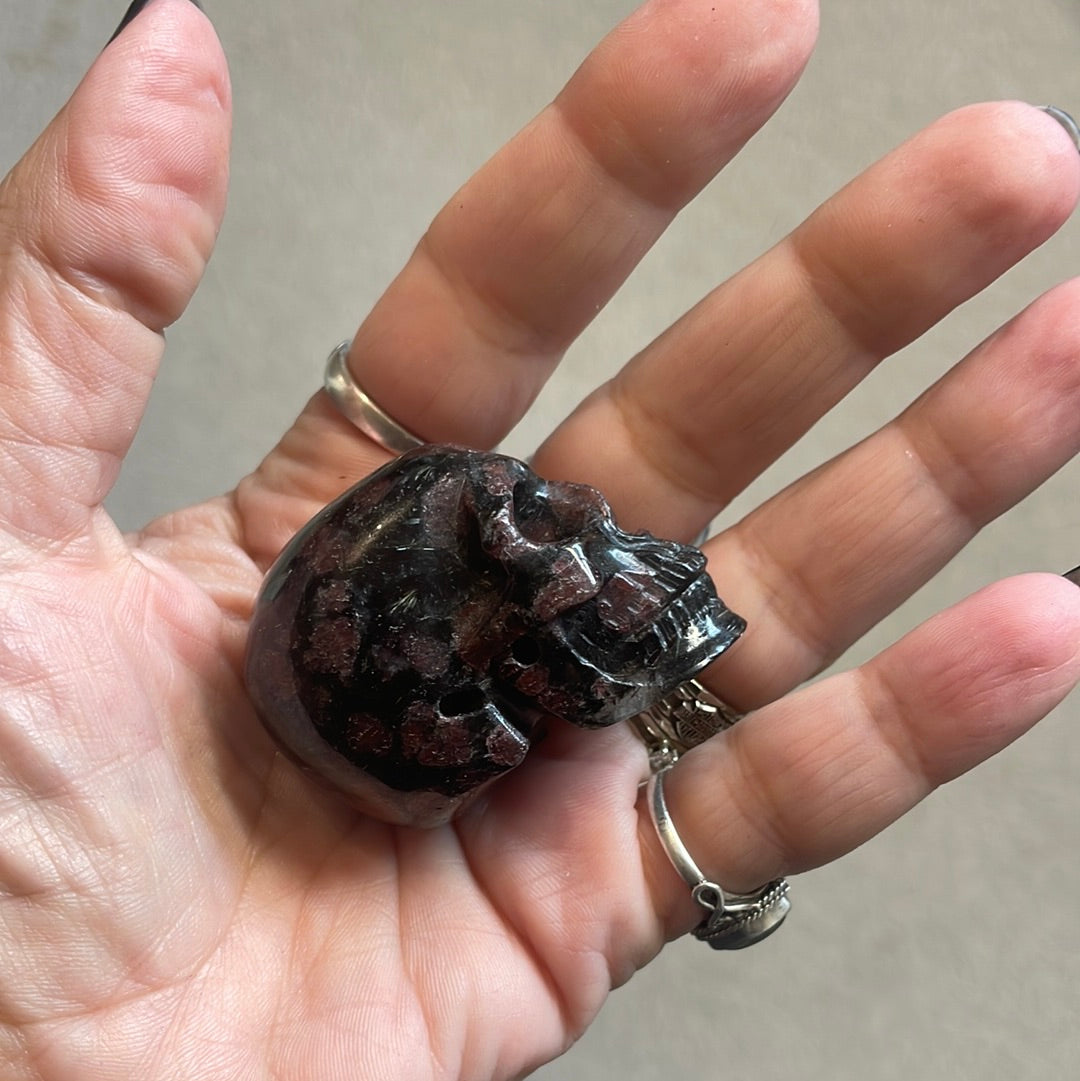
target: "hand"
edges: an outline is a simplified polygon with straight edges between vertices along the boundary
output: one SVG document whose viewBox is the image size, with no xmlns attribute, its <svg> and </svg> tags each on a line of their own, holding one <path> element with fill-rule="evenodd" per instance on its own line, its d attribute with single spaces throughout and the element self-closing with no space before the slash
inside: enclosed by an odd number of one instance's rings
<svg viewBox="0 0 1080 1081">
<path fill-rule="evenodd" d="M 186 0 L 163 0 L 146 8 L 102 54 L 71 102 L 5 183 L 0 200 L 1 525 L 5 571 L 0 627 L 0 868 L 5 1076 L 183 1078 L 510 1078 L 556 1054 L 588 1024 L 607 992 L 699 918 L 637 799 L 644 752 L 626 731 L 556 731 L 523 766 L 450 828 L 400 831 L 359 817 L 284 761 L 253 716 L 239 675 L 247 618 L 261 575 L 287 538 L 328 499 L 387 459 L 317 395 L 264 463 L 229 495 L 121 537 L 100 507 L 138 421 L 167 326 L 182 312 L 208 258 L 224 203 L 229 99 L 225 66 L 208 21 Z M 672 816 L 697 862 L 735 891 L 833 859 L 869 838 L 934 788 L 1005 746 L 1062 699 L 1080 676 L 1080 594 L 1068 581 L 1039 575 L 998 583 L 932 620 L 862 667 L 797 690 L 959 550 L 979 526 L 1024 496 L 1080 447 L 1078 285 L 1069 283 L 1037 300 L 879 433 L 776 497 L 706 546 L 721 596 L 750 621 L 747 636 L 704 677 L 715 692 L 755 716 L 682 760 L 667 784 Z M 1080 191 L 1080 159 L 1059 124 L 1030 106 L 974 106 L 940 120 L 838 194 L 789 238 L 701 302 L 554 431 L 534 458 L 540 474 L 596 483 L 626 526 L 687 540 L 868 371 L 1037 246 L 1066 218 Z M 361 382 L 389 412 L 426 438 L 492 446 L 513 426 L 565 349 L 685 203 L 763 123 L 795 80 L 812 42 L 814 13 L 807 0 L 687 1 L 648 5 L 604 42 L 556 102 L 456 195 L 357 334 L 350 361 Z"/>
</svg>

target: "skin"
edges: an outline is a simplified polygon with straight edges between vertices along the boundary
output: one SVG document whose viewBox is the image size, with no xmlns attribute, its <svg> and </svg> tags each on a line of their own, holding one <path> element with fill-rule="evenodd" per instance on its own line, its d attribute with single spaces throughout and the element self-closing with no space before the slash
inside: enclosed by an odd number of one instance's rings
<svg viewBox="0 0 1080 1081">
<path fill-rule="evenodd" d="M 556 730 L 519 771 L 449 828 L 400 831 L 359 816 L 286 763 L 254 719 L 239 675 L 247 618 L 261 575 L 289 535 L 339 490 L 387 459 L 316 395 L 264 463 L 227 495 L 122 536 L 100 508 L 139 419 L 163 346 L 162 329 L 181 314 L 208 260 L 225 201 L 229 115 L 226 66 L 209 22 L 188 0 L 154 0 L 100 56 L 70 102 L 0 188 L 0 680 L 0 1050 L 6 1079 L 512 1078 L 559 1054 L 584 1030 L 609 992 L 699 917 L 666 861 L 637 797 L 645 756 L 628 732 Z M 773 498 L 706 547 L 726 599 L 751 621 L 747 637 L 704 676 L 711 688 L 755 716 L 681 760 L 666 786 L 672 815 L 697 863 L 733 890 L 830 861 L 869 839 L 936 787 L 1000 750 L 1057 705 L 1080 677 L 1080 591 L 1066 580 L 1036 574 L 997 583 L 932 619 L 861 667 L 796 689 L 934 573 L 986 522 L 1020 499 L 1080 449 L 1080 284 L 1071 281 L 1035 301 L 879 432 Z M 1080 157 L 1059 124 L 1028 105 L 979 104 L 941 119 L 850 184 L 792 235 L 701 301 L 552 433 L 534 460 L 541 474 L 597 484 L 627 526 L 687 539 L 872 368 L 1045 240 L 1068 216 L 1080 190 Z M 734 155 L 794 84 L 812 46 L 817 15 L 809 0 L 653 0 L 602 42 L 557 100 L 450 201 L 358 332 L 350 364 L 378 402 L 425 438 L 492 446 L 519 418 L 567 347 L 684 204 Z"/>
</svg>

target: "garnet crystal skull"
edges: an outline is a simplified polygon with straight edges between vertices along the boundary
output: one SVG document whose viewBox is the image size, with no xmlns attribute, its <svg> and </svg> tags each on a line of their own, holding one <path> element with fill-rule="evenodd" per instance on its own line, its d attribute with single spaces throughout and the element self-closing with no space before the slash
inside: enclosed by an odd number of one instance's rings
<svg viewBox="0 0 1080 1081">
<path fill-rule="evenodd" d="M 308 523 L 287 546 L 266 578 L 253 615 L 247 658 L 247 683 L 262 721 L 294 759 L 346 793 L 361 810 L 385 821 L 420 826 L 441 825 L 489 782 L 520 764 L 550 715 L 584 727 L 608 726 L 643 711 L 708 664 L 740 636 L 746 624 L 717 598 L 699 549 L 619 530 L 603 497 L 588 486 L 545 481 L 513 457 L 431 445 L 405 454 L 345 493 Z"/>
</svg>

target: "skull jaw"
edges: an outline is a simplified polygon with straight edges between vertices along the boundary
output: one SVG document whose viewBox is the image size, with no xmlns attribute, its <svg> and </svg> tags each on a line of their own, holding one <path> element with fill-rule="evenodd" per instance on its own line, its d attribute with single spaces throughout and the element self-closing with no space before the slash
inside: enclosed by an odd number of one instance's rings
<svg viewBox="0 0 1080 1081">
<path fill-rule="evenodd" d="M 361 770 L 324 743 L 309 760 L 295 759 L 306 774 L 343 796 L 359 812 L 390 825 L 429 829 L 445 825 L 456 817 L 501 775 L 495 775 L 468 791 L 458 795 L 449 795 L 433 789 L 402 790 L 383 783 L 369 773 Z"/>
<path fill-rule="evenodd" d="M 307 725 L 286 733 L 270 728 L 280 747 L 307 775 L 345 799 L 359 812 L 391 825 L 427 829 L 444 825 L 456 817 L 483 792 L 513 766 L 492 774 L 465 792 L 448 794 L 435 788 L 402 789 L 383 782 L 368 771 L 351 762 L 320 738 L 308 741 L 303 733 L 312 729 Z"/>
<path fill-rule="evenodd" d="M 696 675 L 730 647 L 744 631 L 746 622 L 722 603 L 707 575 L 702 574 L 666 605 L 659 615 L 631 637 L 607 633 L 594 608 L 585 608 L 552 625 L 539 637 L 538 662 L 533 669 L 516 677 L 516 686 L 543 710 L 584 728 L 600 728 L 624 721 L 651 707 L 681 684 Z"/>
<path fill-rule="evenodd" d="M 307 738 L 314 731 L 309 722 L 283 732 L 271 726 L 271 731 L 284 751 L 307 775 L 346 799 L 351 806 L 361 813 L 391 825 L 425 828 L 433 828 L 446 824 L 485 788 L 486 784 L 460 795 L 448 795 L 433 789 L 406 791 L 389 786 L 348 760 L 320 737 Z"/>
</svg>

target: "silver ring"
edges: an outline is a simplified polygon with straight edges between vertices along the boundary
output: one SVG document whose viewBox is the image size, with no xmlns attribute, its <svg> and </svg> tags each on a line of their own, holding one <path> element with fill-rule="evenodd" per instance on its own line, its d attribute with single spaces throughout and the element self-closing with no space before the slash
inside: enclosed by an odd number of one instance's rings
<svg viewBox="0 0 1080 1081">
<path fill-rule="evenodd" d="M 790 910 L 789 885 L 784 878 L 776 879 L 749 893 L 739 894 L 726 891 L 716 883 L 706 878 L 688 852 L 671 819 L 664 795 L 664 778 L 670 767 L 664 767 L 650 775 L 646 791 L 650 815 L 662 845 L 672 865 L 691 889 L 693 900 L 709 912 L 693 932 L 694 936 L 718 950 L 742 949 L 761 941 L 780 927 Z"/>
<path fill-rule="evenodd" d="M 380 408 L 359 386 L 347 366 L 346 360 L 351 341 L 345 341 L 336 347 L 328 357 L 324 377 L 324 387 L 331 400 L 344 417 L 376 443 L 392 453 L 401 454 L 421 446 L 426 442 L 401 425 Z"/>
<path fill-rule="evenodd" d="M 627 722 L 645 745 L 649 755 L 650 768 L 653 772 L 672 765 L 682 754 L 736 723 L 744 716 L 709 691 L 695 679 L 690 679 L 680 685 L 658 702 Z"/>
</svg>

